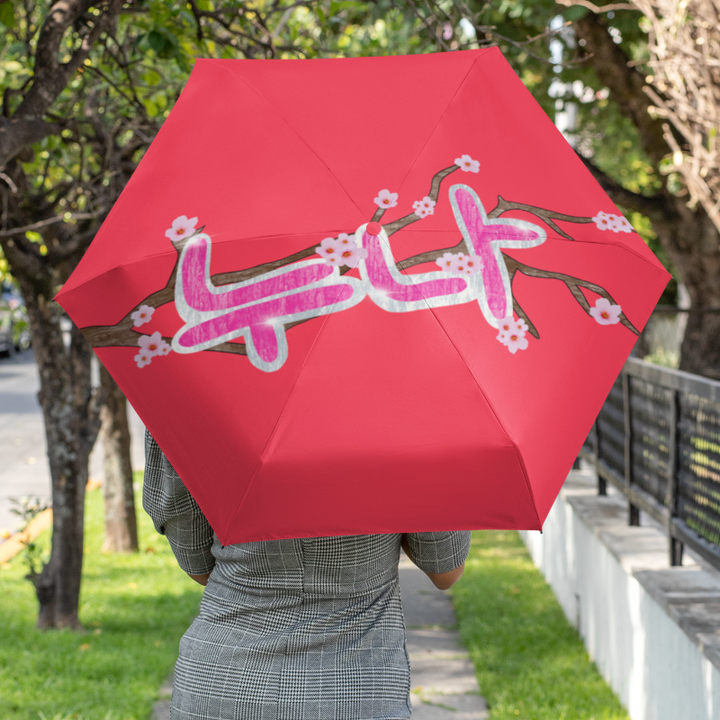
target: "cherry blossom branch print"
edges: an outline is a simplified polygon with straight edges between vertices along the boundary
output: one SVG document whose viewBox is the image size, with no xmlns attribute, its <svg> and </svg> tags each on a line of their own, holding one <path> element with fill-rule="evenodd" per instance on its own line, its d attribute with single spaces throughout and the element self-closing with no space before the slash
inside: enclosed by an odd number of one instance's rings
<svg viewBox="0 0 720 720">
<path fill-rule="evenodd" d="M 380 189 L 373 201 L 378 206 L 370 222 L 277 260 L 236 271 L 210 274 L 212 242 L 197 217 L 177 216 L 165 234 L 177 253 L 177 260 L 164 286 L 143 300 L 115 325 L 83 328 L 84 335 L 93 347 L 134 347 L 138 351 L 134 358 L 138 369 L 173 351 L 183 354 L 208 351 L 246 355 L 254 366 L 269 373 L 282 367 L 289 353 L 287 332 L 296 325 L 326 314 L 344 311 L 367 297 L 387 312 L 410 312 L 429 308 L 477 302 L 487 323 L 498 331 L 496 337 L 513 355 L 529 347 L 527 334 L 539 341 L 540 333 L 511 291 L 517 272 L 531 278 L 562 281 L 588 317 L 602 325 L 621 324 L 635 334 L 640 334 L 605 288 L 590 281 L 526 265 L 504 251 L 534 247 L 546 241 L 545 227 L 567 240 L 574 240 L 558 223 L 595 224 L 598 231 L 633 232 L 626 218 L 600 211 L 593 217 L 577 217 L 501 198 L 488 214 L 472 187 L 458 182 L 449 188 L 448 196 L 461 237 L 456 245 L 425 252 L 396 262 L 388 238 L 398 231 L 435 213 L 443 180 L 458 170 L 470 177 L 480 172 L 480 162 L 465 154 L 433 176 L 427 196 L 409 202 L 412 212 L 384 226 L 380 222 L 386 211 L 400 205 L 399 193 L 387 188 Z M 172 302 L 185 324 L 172 338 L 144 330 L 157 309 Z M 436 270 L 408 275 L 407 269 L 434 262 Z M 518 210 L 536 219 L 537 223 L 505 215 Z M 583 290 L 599 296 L 592 307 Z"/>
</svg>

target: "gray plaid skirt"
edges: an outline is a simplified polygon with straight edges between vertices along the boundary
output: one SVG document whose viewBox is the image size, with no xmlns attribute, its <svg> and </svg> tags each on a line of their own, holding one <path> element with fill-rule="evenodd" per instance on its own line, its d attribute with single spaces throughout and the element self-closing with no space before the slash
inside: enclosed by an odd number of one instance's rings
<svg viewBox="0 0 720 720">
<path fill-rule="evenodd" d="M 211 573 L 197 617 L 181 640 L 170 709 L 172 720 L 398 720 L 410 717 L 410 676 L 398 579 L 401 534 L 295 539 L 243 543 L 223 547 L 193 499 L 151 436 L 147 434 L 143 504 L 159 532 L 166 535 L 182 569 L 191 574 Z M 466 559 L 471 533 L 461 532 L 409 533 L 408 539 L 414 560 L 424 571 L 440 573 L 455 569 Z"/>
</svg>

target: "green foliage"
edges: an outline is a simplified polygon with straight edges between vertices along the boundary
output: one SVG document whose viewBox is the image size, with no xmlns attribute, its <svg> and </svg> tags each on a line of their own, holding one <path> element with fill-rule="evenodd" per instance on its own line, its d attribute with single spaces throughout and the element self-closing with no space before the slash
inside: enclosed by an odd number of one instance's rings
<svg viewBox="0 0 720 720">
<path fill-rule="evenodd" d="M 13 28 L 15 24 L 14 8 L 12 0 L 4 0 L 4 2 L 0 3 L 0 23 L 9 28 Z"/>
<path fill-rule="evenodd" d="M 679 353 L 661 348 L 659 349 L 643 358 L 644 361 L 648 362 L 672 369 L 679 369 Z"/>
<path fill-rule="evenodd" d="M 24 579 L 25 569 L 21 557 L 0 568 L 0 705 L 2 720 L 37 720 L 41 718 L 71 718 L 75 720 L 124 720 L 148 718 L 161 684 L 170 673 L 177 655 L 179 639 L 196 613 L 202 590 L 179 569 L 164 537 L 156 534 L 148 517 L 139 512 L 140 554 L 102 554 L 103 530 L 103 500 L 101 491 L 91 491 L 87 499 L 85 537 L 85 566 L 80 608 L 80 616 L 87 630 L 84 634 L 67 631 L 45 632 L 35 629 L 37 605 L 32 585 Z M 49 542 L 49 532 L 39 538 L 39 544 L 46 550 Z"/>
<path fill-rule="evenodd" d="M 19 528 L 21 532 L 25 530 L 33 519 L 49 507 L 46 503 L 35 497 L 28 497 L 18 498 L 9 498 L 12 505 L 10 512 L 16 515 L 22 521 Z M 36 540 L 23 539 L 24 550 L 22 556 L 28 571 L 27 578 L 32 579 L 36 577 L 49 557 L 44 557 L 42 544 Z"/>
<path fill-rule="evenodd" d="M 568 623 L 551 590 L 535 567 L 516 533 L 508 531 L 475 532 L 463 579 L 452 589 L 461 636 L 474 662 L 481 691 L 489 703 L 491 720 L 629 720 L 627 715 L 588 657 L 576 632 Z"/>
</svg>

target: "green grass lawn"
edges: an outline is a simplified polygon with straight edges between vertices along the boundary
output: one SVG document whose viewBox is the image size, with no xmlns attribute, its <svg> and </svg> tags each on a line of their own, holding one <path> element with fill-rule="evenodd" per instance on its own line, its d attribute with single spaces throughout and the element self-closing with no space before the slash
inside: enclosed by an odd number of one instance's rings
<svg viewBox="0 0 720 720">
<path fill-rule="evenodd" d="M 589 659 L 576 631 L 569 625 L 553 593 L 533 563 L 516 532 L 500 531 L 475 532 L 463 579 L 452 589 L 461 636 L 474 662 L 481 691 L 490 706 L 492 720 L 628 720 L 628 715 Z"/>
<path fill-rule="evenodd" d="M 196 613 L 202 589 L 179 571 L 165 538 L 156 534 L 143 510 L 138 510 L 141 552 L 135 556 L 102 554 L 103 524 L 102 491 L 88 493 L 86 521 L 86 552 L 80 614 L 86 633 L 35 630 L 37 604 L 31 584 L 23 579 L 26 569 L 20 555 L 0 571 L 0 720 L 144 720 L 149 717 L 160 686 L 173 668 L 179 639 Z M 461 635 L 475 663 L 482 692 L 490 704 L 492 720 L 626 720 L 628 716 L 590 662 L 575 631 L 567 623 L 555 599 L 514 532 L 483 532 L 475 534 L 463 580 L 453 589 Z"/>
<path fill-rule="evenodd" d="M 31 583 L 23 579 L 26 569 L 20 555 L 0 570 L 0 720 L 124 720 L 148 718 L 162 682 L 172 671 L 180 638 L 196 614 L 202 590 L 178 568 L 166 539 L 155 532 L 150 520 L 137 503 L 141 552 L 133 555 L 110 555 L 101 553 L 103 534 L 103 499 L 101 490 L 88 493 L 86 508 L 86 549 L 79 615 L 86 629 L 85 634 L 66 631 L 39 631 L 34 627 L 37 613 L 37 603 Z"/>
</svg>

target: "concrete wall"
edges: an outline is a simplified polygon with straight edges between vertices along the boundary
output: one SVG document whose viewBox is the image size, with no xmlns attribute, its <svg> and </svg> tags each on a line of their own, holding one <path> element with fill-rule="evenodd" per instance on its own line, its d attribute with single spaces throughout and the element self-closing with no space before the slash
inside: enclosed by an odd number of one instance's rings
<svg viewBox="0 0 720 720">
<path fill-rule="evenodd" d="M 691 561 L 683 567 L 669 568 L 667 540 L 655 527 L 628 527 L 626 503 L 621 496 L 598 497 L 593 473 L 573 471 L 547 519 L 543 531 L 521 533 L 533 559 L 553 589 L 568 619 L 578 630 L 592 659 L 634 720 L 720 720 L 720 580 Z"/>
</svg>

